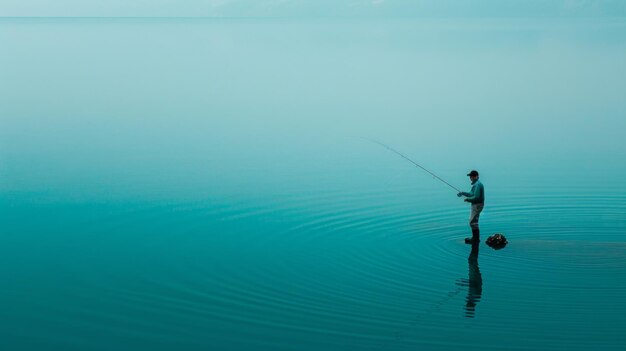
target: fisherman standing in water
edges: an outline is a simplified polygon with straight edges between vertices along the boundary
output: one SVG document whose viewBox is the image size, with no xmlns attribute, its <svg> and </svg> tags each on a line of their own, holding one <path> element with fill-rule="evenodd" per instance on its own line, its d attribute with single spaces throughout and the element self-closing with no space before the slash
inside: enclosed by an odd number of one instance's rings
<svg viewBox="0 0 626 351">
<path fill-rule="evenodd" d="M 464 201 L 471 203 L 471 208 L 469 224 L 471 228 L 472 234 L 472 238 L 465 238 L 465 244 L 476 244 L 480 242 L 478 220 L 479 222 L 479 216 L 484 207 L 485 194 L 483 185 L 479 180 L 479 174 L 475 169 L 466 175 L 469 176 L 471 181 L 472 187 L 470 192 L 458 192 L 457 197 L 465 196 Z"/>
</svg>

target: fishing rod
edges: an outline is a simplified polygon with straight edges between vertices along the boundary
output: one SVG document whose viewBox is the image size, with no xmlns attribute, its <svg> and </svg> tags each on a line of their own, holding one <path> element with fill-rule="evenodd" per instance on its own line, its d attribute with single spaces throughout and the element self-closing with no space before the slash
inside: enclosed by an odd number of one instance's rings
<svg viewBox="0 0 626 351">
<path fill-rule="evenodd" d="M 416 166 L 425 171 L 434 177 L 447 185 L 458 192 L 462 192 L 460 190 L 438 176 L 432 172 L 422 166 L 398 151 L 383 143 L 376 140 L 365 138 L 363 138 L 377 144 L 395 153 Z"/>
</svg>

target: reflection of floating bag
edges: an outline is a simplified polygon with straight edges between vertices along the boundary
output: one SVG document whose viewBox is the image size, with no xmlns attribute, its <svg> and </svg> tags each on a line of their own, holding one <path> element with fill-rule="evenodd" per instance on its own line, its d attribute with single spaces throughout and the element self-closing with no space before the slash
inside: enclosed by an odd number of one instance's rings
<svg viewBox="0 0 626 351">
<path fill-rule="evenodd" d="M 504 248 L 507 244 L 508 242 L 506 238 L 503 234 L 497 233 L 487 238 L 486 243 L 489 246 L 495 249 L 500 249 Z"/>
</svg>

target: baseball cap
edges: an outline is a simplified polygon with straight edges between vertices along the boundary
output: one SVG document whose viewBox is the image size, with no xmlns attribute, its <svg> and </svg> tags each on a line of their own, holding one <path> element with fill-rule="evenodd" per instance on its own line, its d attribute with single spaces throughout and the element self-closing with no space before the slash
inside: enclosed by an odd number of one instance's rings
<svg viewBox="0 0 626 351">
<path fill-rule="evenodd" d="M 470 171 L 467 175 L 468 176 L 479 176 L 479 173 L 475 170 Z"/>
</svg>

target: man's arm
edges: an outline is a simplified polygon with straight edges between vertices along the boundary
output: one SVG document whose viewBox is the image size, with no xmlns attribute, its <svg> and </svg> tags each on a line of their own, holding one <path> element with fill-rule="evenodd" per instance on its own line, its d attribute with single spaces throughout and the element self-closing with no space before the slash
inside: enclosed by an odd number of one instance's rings
<svg viewBox="0 0 626 351">
<path fill-rule="evenodd" d="M 460 197 L 461 196 L 471 197 L 474 196 L 474 192 L 475 188 L 473 185 L 470 192 L 460 192 L 456 195 Z"/>
<path fill-rule="evenodd" d="M 479 200 L 482 196 L 483 191 L 483 187 L 482 184 L 480 184 L 471 190 L 473 190 L 473 193 L 468 197 L 464 200 L 464 201 L 472 203 L 477 203 L 481 200 Z"/>
</svg>

